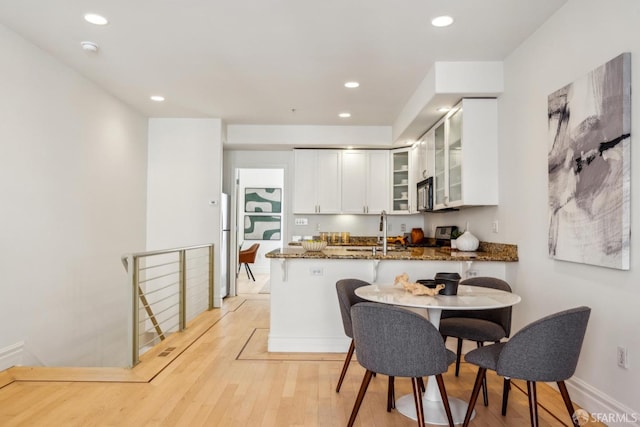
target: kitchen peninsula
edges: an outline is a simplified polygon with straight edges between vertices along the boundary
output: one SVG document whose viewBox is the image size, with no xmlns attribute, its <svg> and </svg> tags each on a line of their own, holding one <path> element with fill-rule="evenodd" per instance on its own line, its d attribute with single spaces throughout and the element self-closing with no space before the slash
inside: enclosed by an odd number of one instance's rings
<svg viewBox="0 0 640 427">
<path fill-rule="evenodd" d="M 335 286 L 338 279 L 357 278 L 371 283 L 392 284 L 396 275 L 406 272 L 412 280 L 433 278 L 437 272 L 457 272 L 464 278 L 475 276 L 490 276 L 507 279 L 508 264 L 518 261 L 517 246 L 482 242 L 476 252 L 455 251 L 448 248 L 420 247 L 391 247 L 385 256 L 379 248 L 374 252 L 372 247 L 354 246 L 329 247 L 319 252 L 306 251 L 299 247 L 290 247 L 274 250 L 265 255 L 270 259 L 271 283 L 271 314 L 268 347 L 269 352 L 347 352 L 350 340 L 344 335 Z"/>
</svg>

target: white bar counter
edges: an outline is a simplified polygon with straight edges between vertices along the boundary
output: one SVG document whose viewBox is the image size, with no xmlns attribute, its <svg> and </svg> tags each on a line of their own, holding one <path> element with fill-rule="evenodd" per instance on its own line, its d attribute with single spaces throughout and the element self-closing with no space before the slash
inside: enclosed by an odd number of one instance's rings
<svg viewBox="0 0 640 427">
<path fill-rule="evenodd" d="M 458 272 L 463 279 L 472 276 L 490 276 L 506 279 L 508 275 L 508 264 L 517 260 L 517 252 L 493 253 L 480 252 L 461 255 L 436 248 L 411 248 L 407 250 L 393 250 L 384 255 L 379 250 L 374 256 L 371 251 L 345 248 L 326 249 L 321 252 L 306 252 L 301 248 L 287 248 L 273 250 L 266 255 L 270 260 L 271 302 L 268 352 L 346 352 L 351 340 L 344 334 L 335 285 L 339 279 L 355 278 L 374 284 L 392 284 L 396 276 L 406 272 L 412 281 L 419 279 L 432 279 L 437 272 Z"/>
</svg>

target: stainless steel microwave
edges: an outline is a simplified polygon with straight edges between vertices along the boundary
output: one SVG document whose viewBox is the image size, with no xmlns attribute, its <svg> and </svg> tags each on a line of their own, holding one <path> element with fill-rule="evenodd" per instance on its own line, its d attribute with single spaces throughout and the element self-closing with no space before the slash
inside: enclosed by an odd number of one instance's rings
<svg viewBox="0 0 640 427">
<path fill-rule="evenodd" d="M 433 176 L 426 179 L 417 183 L 417 210 L 422 212 L 433 211 Z"/>
</svg>

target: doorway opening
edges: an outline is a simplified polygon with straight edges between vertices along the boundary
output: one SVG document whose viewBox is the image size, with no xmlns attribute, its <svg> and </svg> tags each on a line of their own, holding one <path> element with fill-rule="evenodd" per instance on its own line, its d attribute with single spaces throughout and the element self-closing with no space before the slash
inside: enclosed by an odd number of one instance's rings
<svg viewBox="0 0 640 427">
<path fill-rule="evenodd" d="M 283 246 L 286 225 L 285 206 L 286 201 L 284 183 L 284 168 L 237 168 L 235 172 L 235 189 L 232 204 L 232 219 L 235 223 L 234 232 L 232 236 L 232 247 L 237 248 L 236 255 L 232 261 L 233 271 L 236 280 L 232 280 L 232 296 L 241 293 L 269 293 L 270 260 L 265 257 L 266 253 Z M 241 263 L 238 254 L 240 250 L 248 249 L 255 244 L 259 245 L 255 259 L 248 266 L 254 278 Z"/>
</svg>

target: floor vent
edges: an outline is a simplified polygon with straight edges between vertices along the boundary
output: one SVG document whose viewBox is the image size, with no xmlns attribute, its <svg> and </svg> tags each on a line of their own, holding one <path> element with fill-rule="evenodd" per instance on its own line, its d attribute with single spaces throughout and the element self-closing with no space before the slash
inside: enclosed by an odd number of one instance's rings
<svg viewBox="0 0 640 427">
<path fill-rule="evenodd" d="M 165 357 L 171 353 L 172 351 L 176 349 L 176 347 L 168 347 L 160 353 L 159 352 L 158 357 Z"/>
</svg>

